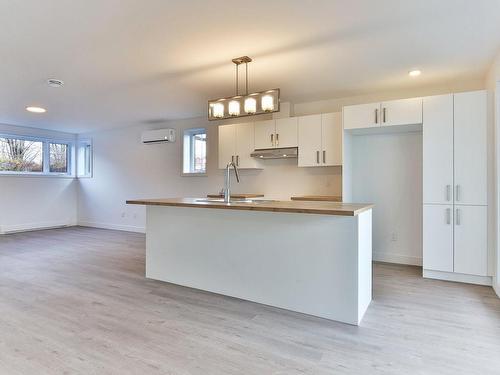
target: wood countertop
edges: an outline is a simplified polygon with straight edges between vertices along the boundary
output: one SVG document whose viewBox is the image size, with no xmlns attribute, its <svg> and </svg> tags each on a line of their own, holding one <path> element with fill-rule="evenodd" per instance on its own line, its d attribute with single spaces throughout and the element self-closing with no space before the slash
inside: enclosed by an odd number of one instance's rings
<svg viewBox="0 0 500 375">
<path fill-rule="evenodd" d="M 292 195 L 291 200 L 298 201 L 325 201 L 338 202 L 342 202 L 342 197 L 340 196 L 336 196 L 316 195 L 307 195 L 305 196 L 293 196 Z"/>
<path fill-rule="evenodd" d="M 241 193 L 240 193 L 231 193 L 231 197 L 233 198 L 240 199 L 255 198 L 259 198 L 264 197 L 264 194 Z M 219 193 L 215 193 L 217 194 L 207 194 L 207 197 L 210 198 L 223 198 L 224 195 Z"/>
<path fill-rule="evenodd" d="M 346 216 L 355 216 L 362 212 L 372 208 L 373 204 L 361 204 L 333 202 L 292 201 L 279 201 L 263 200 L 260 202 L 233 202 L 229 203 L 200 201 L 201 198 L 169 198 L 167 199 L 149 199 L 127 200 L 127 204 L 159 206 L 170 206 L 200 208 L 227 209 L 257 211 L 313 214 Z"/>
</svg>

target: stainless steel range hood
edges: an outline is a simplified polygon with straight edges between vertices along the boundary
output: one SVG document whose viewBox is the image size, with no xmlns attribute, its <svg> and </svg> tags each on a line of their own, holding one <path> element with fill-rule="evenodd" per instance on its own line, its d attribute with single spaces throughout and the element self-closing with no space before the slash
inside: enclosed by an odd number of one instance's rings
<svg viewBox="0 0 500 375">
<path fill-rule="evenodd" d="M 251 158 L 252 157 L 263 159 L 277 159 L 298 158 L 298 150 L 297 146 L 292 148 L 284 148 L 262 149 L 257 149 L 251 154 Z"/>
</svg>

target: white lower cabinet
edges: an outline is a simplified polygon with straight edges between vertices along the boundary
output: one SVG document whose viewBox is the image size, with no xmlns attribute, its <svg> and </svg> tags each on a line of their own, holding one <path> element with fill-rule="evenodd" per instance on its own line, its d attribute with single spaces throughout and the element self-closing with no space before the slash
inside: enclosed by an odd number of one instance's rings
<svg viewBox="0 0 500 375">
<path fill-rule="evenodd" d="M 443 205 L 423 205 L 423 270 L 428 270 L 478 276 L 487 276 L 487 206 Z"/>
<path fill-rule="evenodd" d="M 455 210 L 454 214 L 455 218 L 454 235 L 455 240 L 454 253 L 454 272 L 464 274 L 483 276 L 487 276 L 487 206 L 471 206 L 455 205 Z"/>
<path fill-rule="evenodd" d="M 423 268 L 436 271 L 453 272 L 453 206 L 451 205 L 423 205 Z"/>
</svg>

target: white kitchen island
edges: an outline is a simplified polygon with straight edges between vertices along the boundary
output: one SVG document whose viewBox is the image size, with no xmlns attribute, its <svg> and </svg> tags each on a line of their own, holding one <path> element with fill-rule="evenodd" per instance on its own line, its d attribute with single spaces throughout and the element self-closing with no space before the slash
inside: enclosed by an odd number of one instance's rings
<svg viewBox="0 0 500 375">
<path fill-rule="evenodd" d="M 360 323 L 372 297 L 372 206 L 326 202 L 267 201 L 248 203 L 203 202 L 194 198 L 135 200 L 126 203 L 147 205 L 146 262 L 146 277 L 256 302 L 298 312 L 356 325 Z"/>
</svg>

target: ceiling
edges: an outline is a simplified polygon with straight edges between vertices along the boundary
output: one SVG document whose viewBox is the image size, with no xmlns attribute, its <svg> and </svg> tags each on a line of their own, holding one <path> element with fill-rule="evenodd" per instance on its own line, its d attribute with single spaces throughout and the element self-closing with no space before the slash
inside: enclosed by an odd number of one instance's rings
<svg viewBox="0 0 500 375">
<path fill-rule="evenodd" d="M 300 102 L 414 88 L 482 78 L 500 47 L 500 0 L 430 0 L 412 1 L 390 0 L 265 0 L 240 1 L 231 0 L 43 0 L 0 0 L 0 123 L 38 127 L 73 132 L 80 132 L 205 115 L 207 99 L 234 94 L 234 67 L 230 58 L 246 55 L 255 58 L 250 67 L 250 91 L 281 87 L 282 101 Z M 52 89 L 45 84 L 48 77 L 65 80 L 65 87 Z M 48 109 L 47 114 L 32 114 L 25 111 L 27 105 L 39 105 Z M 408 78 L 407 71 L 419 67 L 424 73 L 417 79 Z"/>
</svg>

